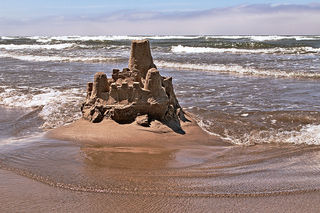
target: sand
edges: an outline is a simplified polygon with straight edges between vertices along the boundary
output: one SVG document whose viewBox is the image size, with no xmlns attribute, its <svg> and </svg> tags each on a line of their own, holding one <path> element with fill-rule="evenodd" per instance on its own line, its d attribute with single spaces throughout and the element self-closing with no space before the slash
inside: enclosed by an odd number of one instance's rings
<svg viewBox="0 0 320 213">
<path fill-rule="evenodd" d="M 67 140 L 77 142 L 86 145 L 106 145 L 138 147 L 145 146 L 159 147 L 179 145 L 196 144 L 201 145 L 230 145 L 216 136 L 210 135 L 201 129 L 196 122 L 196 121 L 189 116 L 186 117 L 191 121 L 189 122 L 181 122 L 181 126 L 185 133 L 185 134 L 176 133 L 168 127 L 157 121 L 153 121 L 149 127 L 145 127 L 135 124 L 137 123 L 125 124 L 119 124 L 110 119 L 105 119 L 99 123 L 92 123 L 84 119 L 80 119 L 73 123 L 53 130 L 47 133 L 47 137 L 63 140 Z"/>
<path fill-rule="evenodd" d="M 157 196 L 111 195 L 113 194 L 89 193 L 72 191 L 49 186 L 5 170 L 0 170 L 0 212 L 247 212 L 318 212 L 320 208 L 320 193 L 316 192 L 296 194 L 261 197 L 220 198 L 165 197 Z"/>
<path fill-rule="evenodd" d="M 198 159 L 210 158 L 214 163 L 228 161 L 229 156 L 234 156 L 233 152 L 242 156 L 244 149 L 229 144 L 214 136 L 208 134 L 199 127 L 196 122 L 189 117 L 191 122 L 183 123 L 182 127 L 186 134 L 179 134 L 158 122 L 153 122 L 150 127 L 143 127 L 136 124 L 118 124 L 110 119 L 95 124 L 83 119 L 48 132 L 47 137 L 69 142 L 62 144 L 50 145 L 47 149 L 45 144 L 39 144 L 38 151 L 33 147 L 22 147 L 21 152 L 26 155 L 21 157 L 31 159 L 31 165 L 24 161 L 24 165 L 34 172 L 40 175 L 51 174 L 51 180 L 56 180 L 57 185 L 45 179 L 37 181 L 36 177 L 27 175 L 21 176 L 11 171 L 0 169 L 0 212 L 133 212 L 317 212 L 320 207 L 320 195 L 318 191 L 312 192 L 274 193 L 256 196 L 252 194 L 228 197 L 218 196 L 197 196 L 197 193 L 188 195 L 188 178 L 184 179 L 182 174 L 183 168 L 191 167 L 198 168 Z M 128 187 L 132 184 L 140 187 L 141 193 L 124 193 L 120 191 L 116 193 L 83 190 L 92 187 L 92 183 L 96 183 L 105 188 L 119 189 L 123 186 Z M 172 190 L 169 194 L 157 193 L 158 184 L 162 187 Z M 63 183 L 72 183 L 74 187 L 79 183 L 83 184 L 84 189 L 76 190 Z M 175 183 L 179 185 L 177 195 L 173 195 Z M 158 179 L 165 172 L 170 172 L 173 176 L 164 176 Z M 192 181 L 202 180 L 201 177 L 193 177 Z M 51 153 L 51 148 L 61 151 Z M 182 175 L 176 182 L 171 180 Z M 217 169 L 221 167 L 216 165 L 210 169 Z M 151 193 L 142 191 L 149 188 Z M 49 164 L 57 167 L 47 168 Z M 255 147 L 260 151 L 264 148 Z M 248 159 L 251 163 L 257 161 Z M 78 174 L 79 178 L 72 175 Z M 34 156 L 38 152 L 39 157 Z M 28 155 L 29 151 L 33 155 Z M 190 161 L 190 157 L 195 159 Z M 81 177 L 85 175 L 85 180 Z"/>
</svg>

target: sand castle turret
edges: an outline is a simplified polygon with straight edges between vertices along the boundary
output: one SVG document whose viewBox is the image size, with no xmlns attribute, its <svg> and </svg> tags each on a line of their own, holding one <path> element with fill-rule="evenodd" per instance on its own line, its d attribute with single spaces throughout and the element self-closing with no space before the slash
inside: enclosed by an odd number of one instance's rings
<svg viewBox="0 0 320 213">
<path fill-rule="evenodd" d="M 140 41 L 132 41 L 131 55 L 129 61 L 129 68 L 125 68 L 121 71 L 118 69 L 113 69 L 112 78 L 107 78 L 105 73 L 99 72 L 94 75 L 94 81 L 87 84 L 87 94 L 85 103 L 83 103 L 82 108 L 83 117 L 88 120 L 95 123 L 100 122 L 104 119 L 112 119 L 119 123 L 130 123 L 142 119 L 137 118 L 143 116 L 143 126 L 147 126 L 146 121 L 158 120 L 167 125 L 176 131 L 182 133 L 180 126 L 180 121 L 186 121 L 183 110 L 181 108 L 175 95 L 172 83 L 172 78 L 162 77 L 153 62 L 150 49 L 149 40 L 142 40 Z M 139 124 L 142 122 L 136 122 Z"/>
<path fill-rule="evenodd" d="M 155 64 L 153 63 L 153 59 L 151 54 L 149 41 L 147 40 L 136 40 L 132 42 L 131 47 L 131 55 L 129 61 L 129 69 L 132 70 L 139 70 L 141 77 L 145 78 L 146 75 L 149 69 L 154 68 L 156 68 Z"/>
<path fill-rule="evenodd" d="M 109 87 L 106 74 L 102 72 L 99 72 L 94 75 L 94 81 L 92 85 L 92 89 L 91 96 L 90 98 L 93 99 L 99 98 L 106 99 L 107 94 L 109 91 Z"/>
</svg>

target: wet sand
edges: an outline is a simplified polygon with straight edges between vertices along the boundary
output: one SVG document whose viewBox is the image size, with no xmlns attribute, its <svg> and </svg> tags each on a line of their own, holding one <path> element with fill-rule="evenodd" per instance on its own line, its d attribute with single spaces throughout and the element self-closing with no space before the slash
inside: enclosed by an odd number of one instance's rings
<svg viewBox="0 0 320 213">
<path fill-rule="evenodd" d="M 204 144 L 217 145 L 229 145 L 229 144 L 217 137 L 210 135 L 201 129 L 196 122 L 196 121 L 189 116 L 187 116 L 190 122 L 181 122 L 181 126 L 185 133 L 186 134 L 180 134 L 175 132 L 167 126 L 157 121 L 153 121 L 149 127 L 144 127 L 140 126 L 135 123 L 127 124 L 119 124 L 112 120 L 106 120 L 106 119 L 99 123 L 92 123 L 86 120 L 80 119 L 71 124 L 53 130 L 47 133 L 47 137 L 63 140 L 67 140 L 77 142 L 86 145 L 113 145 L 115 146 L 124 145 L 132 147 L 143 146 L 156 146 L 189 144 L 192 143 L 206 145 Z"/>
<path fill-rule="evenodd" d="M 118 195 L 95 193 L 77 192 L 48 186 L 48 185 L 20 176 L 5 170 L 0 170 L 0 199 L 1 203 L 0 208 L 0 212 L 98 212 L 317 212 L 320 208 L 320 193 L 316 192 L 262 197 L 217 198 L 170 197 L 154 196 Z"/>
<path fill-rule="evenodd" d="M 46 137 L 37 137 L 26 143 L 9 145 L 4 145 L 0 151 L 0 212 L 80 212 L 246 212 L 316 212 L 320 208 L 319 173 L 320 147 L 314 146 L 303 146 L 280 144 L 267 144 L 251 146 L 238 146 L 232 145 L 206 133 L 194 121 L 184 124 L 185 135 L 174 133 L 171 129 L 154 122 L 149 129 L 135 124 L 121 125 L 106 120 L 96 125 L 81 119 L 72 124 L 50 131 Z"/>
</svg>

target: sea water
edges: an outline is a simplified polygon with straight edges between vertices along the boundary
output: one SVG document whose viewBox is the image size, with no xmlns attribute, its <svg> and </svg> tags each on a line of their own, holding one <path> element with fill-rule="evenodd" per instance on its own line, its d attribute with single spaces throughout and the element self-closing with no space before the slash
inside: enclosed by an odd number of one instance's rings
<svg viewBox="0 0 320 213">
<path fill-rule="evenodd" d="M 0 167 L 12 170 L 52 185 L 59 183 L 66 188 L 88 191 L 113 192 L 138 192 L 159 194 L 164 193 L 191 195 L 208 195 L 240 193 L 249 194 L 287 192 L 301 190 L 314 190 L 320 188 L 319 176 L 320 166 L 320 64 L 320 36 L 198 36 L 64 36 L 0 37 Z M 181 106 L 195 115 L 199 125 L 209 134 L 216 135 L 232 145 L 231 147 L 195 147 L 158 155 L 137 155 L 127 154 L 124 158 L 123 153 L 86 150 L 65 142 L 48 140 L 41 135 L 51 129 L 68 124 L 81 117 L 80 106 L 85 99 L 86 83 L 92 80 L 95 72 L 105 72 L 109 78 L 113 68 L 127 68 L 131 40 L 149 38 L 154 61 L 162 76 L 172 76 L 175 91 Z M 137 163 L 134 171 L 124 169 L 114 160 L 123 158 Z M 144 159 L 157 159 L 162 164 L 150 170 L 140 162 Z M 95 167 L 102 154 L 110 157 L 101 169 Z M 145 185 L 146 180 L 152 183 L 157 180 L 159 185 Z M 141 170 L 145 171 L 145 178 L 139 177 Z M 67 163 L 59 166 L 54 163 L 58 161 Z M 89 171 L 81 170 L 85 167 Z"/>
</svg>

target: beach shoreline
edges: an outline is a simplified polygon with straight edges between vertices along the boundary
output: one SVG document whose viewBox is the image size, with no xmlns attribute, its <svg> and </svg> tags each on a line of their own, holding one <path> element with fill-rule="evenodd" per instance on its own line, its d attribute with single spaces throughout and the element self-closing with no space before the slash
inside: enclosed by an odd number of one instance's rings
<svg viewBox="0 0 320 213">
<path fill-rule="evenodd" d="M 158 91 L 148 84 L 146 78 L 138 84 L 133 82 L 136 73 L 128 69 L 129 37 L 120 38 L 112 37 L 66 37 L 40 38 L 25 37 L 10 39 L 1 37 L 0 85 L 0 212 L 85 212 L 142 212 L 312 212 L 320 210 L 319 177 L 320 147 L 319 76 L 317 64 L 319 60 L 319 37 L 273 36 L 233 36 L 153 37 L 150 41 L 151 49 L 161 76 L 154 70 L 149 74 L 162 81 Z M 175 94 L 171 94 L 171 110 L 166 112 L 167 118 L 162 120 L 163 111 L 146 115 L 158 106 L 166 105 L 149 91 L 152 87 L 155 94 L 162 91 L 164 97 L 174 90 Z M 97 90 L 100 77 L 107 80 L 109 92 Z M 141 105 L 134 105 L 136 96 L 125 97 L 125 89 L 131 94 L 142 95 Z M 175 128 L 181 124 L 181 132 L 167 126 L 178 118 Z M 98 70 L 100 74 L 89 82 Z M 172 97 L 176 97 L 180 104 L 175 103 Z M 118 96 L 119 105 L 113 104 Z M 133 118 L 131 112 L 136 112 Z"/>
<path fill-rule="evenodd" d="M 117 195 L 98 193 L 90 193 L 73 191 L 50 186 L 16 174 L 9 171 L 0 169 L 0 190 L 1 188 L 0 198 L 1 202 L 0 211 L 7 212 L 14 212 L 22 210 L 26 212 L 40 211 L 53 212 L 61 212 L 65 211 L 72 212 L 82 211 L 99 212 L 108 210 L 115 212 L 142 211 L 173 212 L 177 211 L 200 212 L 216 211 L 223 212 L 317 212 L 320 207 L 320 192 L 313 192 L 282 195 L 277 195 L 258 197 L 209 198 L 181 197 L 146 196 L 140 195 Z"/>
</svg>

